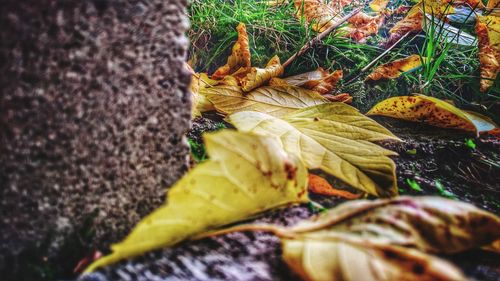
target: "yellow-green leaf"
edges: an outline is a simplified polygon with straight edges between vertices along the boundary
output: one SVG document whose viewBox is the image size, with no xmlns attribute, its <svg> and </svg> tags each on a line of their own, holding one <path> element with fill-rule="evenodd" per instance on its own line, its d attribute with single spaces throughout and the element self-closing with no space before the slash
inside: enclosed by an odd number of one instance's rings
<svg viewBox="0 0 500 281">
<path fill-rule="evenodd" d="M 310 236 L 326 236 L 331 233 L 360 237 L 370 241 L 415 248 L 430 253 L 452 254 L 491 244 L 500 238 L 500 218 L 492 214 L 466 203 L 439 197 L 400 197 L 395 199 L 374 201 L 362 200 L 347 202 L 313 219 L 302 222 L 289 230 L 296 234 L 305 233 Z"/>
<path fill-rule="evenodd" d="M 476 113 L 474 114 L 468 113 L 443 100 L 422 95 L 416 96 L 403 96 L 390 98 L 383 101 L 374 106 L 366 115 L 381 115 L 410 121 L 421 122 L 431 125 L 444 128 L 458 129 L 478 133 L 482 131 L 488 131 L 488 127 L 497 126 Z"/>
<path fill-rule="evenodd" d="M 448 262 L 441 259 L 415 250 L 358 239 L 348 236 L 327 235 L 314 237 L 302 236 L 294 238 L 282 239 L 283 258 L 290 268 L 294 270 L 303 280 L 318 281 L 340 280 L 347 281 L 394 281 L 398 280 L 415 281 L 456 281 L 467 280 L 460 270 Z"/>
<path fill-rule="evenodd" d="M 280 119 L 267 114 L 251 111 L 235 113 L 229 117 L 230 122 L 241 131 L 274 136 L 279 138 L 287 152 L 301 156 L 308 168 L 313 169 L 319 168 L 354 187 L 371 194 L 385 197 L 397 195 L 395 164 L 388 156 L 397 154 L 383 148 L 371 142 L 389 139 L 399 139 L 386 129 L 371 119 L 361 114 L 354 108 L 342 103 L 328 103 L 299 110 Z"/>
<path fill-rule="evenodd" d="M 112 253 L 98 260 L 89 267 L 87 272 L 125 258 L 135 256 L 154 249 L 171 246 L 201 232 L 251 217 L 266 210 L 292 203 L 307 202 L 307 170 L 299 159 L 285 152 L 274 138 L 226 130 L 221 132 L 205 135 L 206 146 L 210 159 L 198 165 L 173 186 L 168 193 L 167 203 L 143 219 L 136 226 L 125 240 L 112 246 Z"/>
<path fill-rule="evenodd" d="M 422 64 L 420 56 L 415 54 L 408 57 L 390 62 L 382 65 L 375 68 L 373 72 L 368 75 L 367 80 L 393 79 L 399 77 L 404 73 L 412 71 L 422 66 Z"/>
<path fill-rule="evenodd" d="M 217 86 L 202 90 L 201 94 L 211 101 L 216 110 L 224 114 L 230 114 L 241 111 L 256 111 L 266 113 L 275 116 L 282 116 L 290 113 L 298 109 L 329 102 L 316 92 L 293 86 L 266 86 L 258 88 L 246 94 L 244 94 L 240 87 L 234 86 Z"/>
</svg>

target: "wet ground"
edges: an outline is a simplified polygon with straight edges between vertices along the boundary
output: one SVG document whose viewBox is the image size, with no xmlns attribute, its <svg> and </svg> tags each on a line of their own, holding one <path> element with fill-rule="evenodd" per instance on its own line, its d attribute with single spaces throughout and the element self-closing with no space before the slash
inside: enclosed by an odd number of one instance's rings
<svg viewBox="0 0 500 281">
<path fill-rule="evenodd" d="M 401 193 L 415 195 L 440 195 L 468 202 L 497 214 L 500 212 L 499 194 L 500 174 L 500 142 L 492 138 L 477 138 L 455 131 L 445 130 L 384 118 L 377 118 L 378 121 L 399 136 L 405 142 L 399 143 L 381 143 L 386 147 L 396 151 L 401 155 L 396 158 L 398 181 Z M 255 232 L 253 233 L 237 233 L 196 241 L 186 242 L 176 247 L 152 252 L 138 258 L 108 267 L 80 280 L 272 280 L 297 280 L 280 258 L 281 252 L 278 238 L 268 233 Z M 500 255 L 478 250 L 444 258 L 446 258 L 458 265 L 473 280 L 495 281 L 500 279 Z M 306 204 L 268 213 L 256 221 L 289 225 L 314 214 L 315 210 Z M 200 134 L 205 131 L 215 130 L 221 127 L 219 123 L 206 119 L 197 119 L 189 137 L 196 141 L 201 141 Z M 333 207 L 343 200 L 318 196 L 312 196 L 313 200 L 327 207 Z M 408 179 L 419 184 L 421 191 L 414 190 L 408 183 Z M 470 139 L 477 146 L 473 149 L 470 140 L 467 146 L 466 139 Z"/>
</svg>

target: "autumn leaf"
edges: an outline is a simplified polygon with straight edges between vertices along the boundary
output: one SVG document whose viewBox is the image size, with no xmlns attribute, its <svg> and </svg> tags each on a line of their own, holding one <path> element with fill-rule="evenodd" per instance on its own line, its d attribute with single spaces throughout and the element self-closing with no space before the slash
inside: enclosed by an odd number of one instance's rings
<svg viewBox="0 0 500 281">
<path fill-rule="evenodd" d="M 388 156 L 397 154 L 370 142 L 389 139 L 398 140 L 395 136 L 382 126 L 358 112 L 355 108 L 342 103 L 328 103 L 299 110 L 281 118 L 277 118 L 267 114 L 250 111 L 236 113 L 229 116 L 229 121 L 239 130 L 278 137 L 287 152 L 301 156 L 309 169 L 320 169 L 334 176 L 355 188 L 374 195 L 386 197 L 397 195 L 395 172 L 395 164 Z"/>
<path fill-rule="evenodd" d="M 342 94 L 335 95 L 327 94 L 323 95 L 323 97 L 332 102 L 342 102 L 347 104 L 351 104 L 353 100 L 352 96 L 350 94 L 346 93 L 342 93 Z"/>
<path fill-rule="evenodd" d="M 381 25 L 383 24 L 385 19 L 385 15 L 381 13 L 375 16 L 369 16 L 363 13 L 359 13 L 348 20 L 349 24 L 348 26 L 342 29 L 342 30 L 347 32 L 347 37 L 352 39 L 358 42 L 364 42 L 369 36 L 377 34 Z"/>
<path fill-rule="evenodd" d="M 307 171 L 299 159 L 285 152 L 277 141 L 272 138 L 227 130 L 221 132 L 205 135 L 206 146 L 210 159 L 198 165 L 171 188 L 168 193 L 167 203 L 153 212 L 138 223 L 125 240 L 112 246 L 112 253 L 94 262 L 86 271 L 90 271 L 128 257 L 135 256 L 154 249 L 171 246 L 201 232 L 244 219 L 273 208 L 292 203 L 307 202 Z"/>
<path fill-rule="evenodd" d="M 282 79 L 285 81 L 289 84 L 295 86 L 303 86 L 307 88 L 311 88 L 320 83 L 314 81 L 319 81 L 323 79 L 329 75 L 329 72 L 320 67 L 316 70 L 307 72 L 284 78 Z M 309 83 L 315 83 L 309 86 L 304 86 Z"/>
<path fill-rule="evenodd" d="M 480 81 L 480 91 L 485 92 L 492 86 L 500 70 L 500 20 L 494 16 L 479 16 L 476 25 L 476 32 L 478 36 L 479 55 L 481 80 Z"/>
<path fill-rule="evenodd" d="M 423 1 L 420 1 L 412 7 L 408 13 L 405 18 L 395 24 L 395 26 L 388 31 L 390 36 L 386 44 L 388 46 L 390 46 L 396 42 L 407 33 L 413 33 L 422 31 L 422 25 L 424 18 L 424 14 L 432 14 L 437 18 L 442 17 L 445 15 L 451 14 L 454 12 L 454 8 L 448 4 L 446 0 L 427 0 Z"/>
<path fill-rule="evenodd" d="M 500 1 L 498 0 L 489 0 L 486 6 L 486 11 L 489 16 L 493 16 L 500 17 Z M 481 3 L 482 5 L 482 2 Z"/>
<path fill-rule="evenodd" d="M 378 12 L 382 11 L 386 8 L 389 1 L 390 0 L 372 0 L 369 5 L 372 10 Z"/>
<path fill-rule="evenodd" d="M 347 202 L 310 220 L 304 221 L 288 230 L 296 234 L 304 233 L 310 236 L 326 236 L 330 233 L 359 237 L 369 241 L 414 248 L 428 253 L 443 254 L 453 254 L 488 245 L 500 239 L 500 219 L 494 215 L 469 204 L 439 197 L 427 197 L 400 197 L 395 199 L 371 201 L 367 200 L 360 200 Z"/>
<path fill-rule="evenodd" d="M 266 86 L 258 88 L 246 94 L 245 95 L 239 86 L 217 86 L 202 90 L 201 94 L 207 98 L 214 106 L 218 112 L 225 114 L 230 114 L 241 111 L 256 111 L 266 113 L 275 116 L 282 116 L 306 107 L 326 103 L 329 101 L 316 92 L 293 86 Z"/>
<path fill-rule="evenodd" d="M 193 69 L 187 64 L 185 64 L 186 68 L 191 72 L 192 76 L 190 87 L 190 90 L 192 98 L 192 113 L 193 117 L 200 116 L 202 112 L 214 110 L 213 106 L 204 96 L 199 94 L 200 90 L 217 84 L 218 82 L 214 80 L 210 79 L 206 73 L 195 73 Z"/>
<path fill-rule="evenodd" d="M 281 76 L 284 72 L 284 68 L 281 64 L 278 56 L 275 56 L 270 60 L 264 69 L 251 67 L 248 71 L 244 73 L 243 77 L 240 81 L 243 91 L 248 92 L 263 85 L 268 82 L 272 78 Z M 235 76 L 239 76 L 238 74 Z"/>
<path fill-rule="evenodd" d="M 411 249 L 368 241 L 348 236 L 328 235 L 324 237 L 320 236 L 300 236 L 292 239 L 286 238 L 282 240 L 283 259 L 291 269 L 295 271 L 303 280 L 318 281 L 336 280 L 355 281 L 359 280 L 384 281 L 410 280 L 415 281 L 452 281 L 469 280 L 454 266 L 445 260 Z"/>
<path fill-rule="evenodd" d="M 323 68 L 318 68 L 317 70 L 300 74 L 293 76 L 288 77 L 282 80 L 291 85 L 298 86 L 315 91 L 321 94 L 326 94 L 332 91 L 336 86 L 338 82 L 342 79 L 343 75 L 342 70 L 337 70 L 331 73 L 322 69 Z"/>
<path fill-rule="evenodd" d="M 404 73 L 412 71 L 422 66 L 420 55 L 415 54 L 405 58 L 393 61 L 379 66 L 375 69 L 367 76 L 366 80 L 392 79 L 400 77 Z"/>
<path fill-rule="evenodd" d="M 340 15 L 340 11 L 333 8 L 322 0 L 294 0 L 294 4 L 297 11 L 296 15 L 299 20 L 303 17 L 306 22 L 311 25 L 311 29 L 317 32 L 323 32 L 335 23 L 335 20 L 338 20 Z"/>
<path fill-rule="evenodd" d="M 237 27 L 238 37 L 237 41 L 233 47 L 231 55 L 228 57 L 227 64 L 219 68 L 213 73 L 212 78 L 215 79 L 221 79 L 228 75 L 233 73 L 242 67 L 251 67 L 251 57 L 249 48 L 248 37 L 245 24 L 241 23 Z"/>
<path fill-rule="evenodd" d="M 477 114 L 473 114 L 463 111 L 451 104 L 439 99 L 422 95 L 416 96 L 403 96 L 390 98 L 383 101 L 374 106 L 366 115 L 381 115 L 410 121 L 421 122 L 434 126 L 453 129 L 459 129 L 471 132 L 477 133 L 481 132 L 481 128 L 495 126 L 497 126 Z M 490 123 L 489 125 L 484 123 Z"/>
<path fill-rule="evenodd" d="M 309 179 L 308 184 L 308 188 L 311 193 L 319 194 L 327 196 L 335 196 L 347 199 L 355 199 L 359 198 L 362 194 L 354 194 L 344 190 L 336 189 L 324 178 L 313 174 L 309 174 L 308 179 Z"/>
<path fill-rule="evenodd" d="M 400 38 L 404 36 L 408 33 L 413 33 L 422 31 L 422 22 L 425 15 L 418 9 L 412 8 L 405 17 L 400 21 L 395 24 L 389 31 L 389 37 L 387 41 L 386 46 L 390 46 L 397 42 Z"/>
</svg>

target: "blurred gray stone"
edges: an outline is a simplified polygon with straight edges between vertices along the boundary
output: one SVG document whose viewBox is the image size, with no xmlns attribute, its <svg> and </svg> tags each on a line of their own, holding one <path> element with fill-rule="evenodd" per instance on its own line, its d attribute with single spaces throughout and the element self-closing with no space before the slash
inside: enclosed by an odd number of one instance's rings
<svg viewBox="0 0 500 281">
<path fill-rule="evenodd" d="M 183 67 L 189 43 L 184 35 L 189 26 L 185 13 L 187 0 L 96 0 L 92 1 L 70 0 L 3 0 L 0 9 L 0 184 L 0 268 L 4 267 L 7 260 L 29 247 L 47 244 L 51 254 L 56 252 L 67 236 L 89 220 L 95 233 L 93 242 L 98 246 L 107 248 L 110 242 L 119 241 L 139 219 L 163 202 L 166 188 L 177 180 L 186 170 L 189 150 L 184 135 L 190 125 L 191 100 L 188 91 L 190 75 Z"/>
</svg>

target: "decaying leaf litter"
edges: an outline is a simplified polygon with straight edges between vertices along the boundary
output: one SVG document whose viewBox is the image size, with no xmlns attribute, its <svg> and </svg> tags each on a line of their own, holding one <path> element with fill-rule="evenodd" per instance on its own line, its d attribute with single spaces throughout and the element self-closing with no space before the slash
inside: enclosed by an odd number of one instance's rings
<svg viewBox="0 0 500 281">
<path fill-rule="evenodd" d="M 232 128 L 206 137 L 209 159 L 199 164 L 170 190 L 166 204 L 141 222 L 123 242 L 112 247 L 112 254 L 96 262 L 89 270 L 155 249 L 172 246 L 181 241 L 253 216 L 279 206 L 309 201 L 308 191 L 355 200 L 331 210 L 335 221 L 349 219 L 349 206 L 359 206 L 363 211 L 366 206 L 382 206 L 380 212 L 364 214 L 365 219 L 349 221 L 347 230 L 320 230 L 333 222 L 309 229 L 310 234 L 297 234 L 293 227 L 288 231 L 272 226 L 265 226 L 282 239 L 283 259 L 292 271 L 306 280 L 359 280 L 360 274 L 370 280 L 465 280 L 463 273 L 454 265 L 434 255 L 460 252 L 489 245 L 500 238 L 498 217 L 461 202 L 430 197 L 402 197 L 390 200 L 356 201 L 360 196 L 381 197 L 394 197 L 403 190 L 396 169 L 398 154 L 383 147 L 396 148 L 401 139 L 388 128 L 367 117 L 348 104 L 356 101 L 356 95 L 347 91 L 352 80 L 363 79 L 368 84 L 381 80 L 408 79 L 422 68 L 433 71 L 440 68 L 452 43 L 461 46 L 465 42 L 474 48 L 468 39 L 472 35 L 451 29 L 446 22 L 454 15 L 454 5 L 436 1 L 420 2 L 407 9 L 385 9 L 386 1 L 373 1 L 369 6 L 372 14 L 355 13 L 330 36 L 364 44 L 379 33 L 386 18 L 398 14 L 406 14 L 404 18 L 393 27 L 381 46 L 390 50 L 411 34 L 424 31 L 426 47 L 393 61 L 375 63 L 377 68 L 345 74 L 342 66 L 328 70 L 320 67 L 292 75 L 287 75 L 288 60 L 283 66 L 278 53 L 261 66 L 252 66 L 250 46 L 245 24 L 237 24 L 238 37 L 225 64 L 212 74 L 195 72 L 190 66 L 186 66 L 193 72 L 193 116 L 212 116 Z M 428 125 L 453 129 L 447 133 L 469 136 L 464 145 L 484 140 L 498 150 L 498 128 L 490 111 L 479 112 L 461 109 L 452 100 L 436 99 L 432 90 L 433 74 L 418 73 L 418 86 L 412 95 L 390 98 L 374 106 L 367 114 L 387 116 L 425 124 L 402 123 L 407 126 L 424 127 Z M 316 32 L 325 32 L 349 11 L 349 5 L 359 3 L 304 0 L 291 3 L 284 1 L 266 3 L 270 10 L 293 4 L 296 18 Z M 497 86 L 493 80 L 498 72 L 498 45 L 491 34 L 495 27 L 479 25 L 479 54 L 481 79 L 477 90 L 495 98 Z M 183 208 L 192 204 L 201 207 L 199 213 L 208 214 L 204 219 L 189 210 L 183 218 L 170 208 Z M 437 178 L 434 183 L 442 196 L 453 197 Z M 394 229 L 378 225 L 377 214 L 387 218 Z M 424 225 L 419 209 L 428 212 L 428 226 Z M 420 189 L 414 177 L 406 181 L 415 190 Z M 348 262 L 355 257 L 364 261 L 355 267 Z M 408 216 L 418 215 L 408 221 L 399 212 L 410 212 Z M 391 204 L 400 205 L 403 210 L 390 210 Z M 408 149 L 406 153 L 416 155 L 420 151 Z M 468 234 L 463 228 L 473 229 L 478 233 Z M 232 206 L 227 202 L 237 202 L 242 206 Z M 498 163 L 493 162 L 492 169 L 498 169 Z M 214 149 L 213 143 L 218 143 L 219 149 Z M 307 169 L 315 171 L 307 176 Z M 349 190 L 338 189 L 336 184 Z M 432 11 L 429 23 L 428 10 Z M 407 233 L 398 235 L 395 230 Z M 477 22 L 484 22 L 478 15 Z"/>
</svg>

